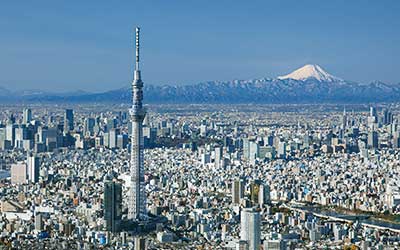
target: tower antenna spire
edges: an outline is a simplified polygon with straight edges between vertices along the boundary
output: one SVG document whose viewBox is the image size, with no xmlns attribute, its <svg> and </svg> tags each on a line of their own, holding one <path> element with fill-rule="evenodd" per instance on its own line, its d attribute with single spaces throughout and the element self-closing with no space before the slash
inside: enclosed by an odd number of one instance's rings
<svg viewBox="0 0 400 250">
<path fill-rule="evenodd" d="M 135 70 L 137 71 L 141 70 L 139 69 L 140 53 L 140 27 L 136 27 L 136 57 L 135 66 Z"/>
</svg>

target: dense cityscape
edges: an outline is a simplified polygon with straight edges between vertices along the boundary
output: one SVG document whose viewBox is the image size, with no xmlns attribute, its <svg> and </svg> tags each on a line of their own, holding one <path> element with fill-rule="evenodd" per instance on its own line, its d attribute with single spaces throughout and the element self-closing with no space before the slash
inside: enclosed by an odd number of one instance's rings
<svg viewBox="0 0 400 250">
<path fill-rule="evenodd" d="M 7 25 L 0 47 L 7 47 L 1 58 L 0 108 L 0 249 L 38 249 L 192 250 L 393 250 L 400 249 L 400 84 L 367 80 L 384 73 L 383 81 L 396 80 L 397 47 L 393 44 L 400 39 L 391 29 L 398 26 L 398 9 L 373 5 L 327 2 L 321 5 L 295 1 L 286 7 L 259 0 L 260 9 L 246 4 L 212 2 L 210 6 L 160 1 L 157 6 L 128 2 L 124 8 L 117 4 L 107 5 L 81 2 L 62 6 L 50 2 L 44 5 L 24 3 L 28 11 L 11 3 L 5 4 L 14 11 L 2 11 L 0 17 Z M 139 26 L 128 32 L 123 27 L 132 21 L 150 28 L 143 41 Z M 346 79 L 332 75 L 314 63 L 318 60 L 344 75 Z M 129 76 L 120 76 L 125 65 L 132 83 L 120 86 Z M 233 80 L 203 80 L 207 77 L 222 78 L 232 74 Z M 265 73 L 275 77 L 239 78 Z M 303 65 L 288 74 L 281 72 L 299 64 Z M 356 77 L 357 81 L 347 80 L 347 76 Z M 142 63 L 142 51 L 148 60 Z M 129 41 L 129 32 L 135 37 Z"/>
<path fill-rule="evenodd" d="M 396 105 L 363 106 L 346 107 L 333 105 L 322 108 L 316 105 L 292 106 L 210 105 L 172 106 L 150 106 L 143 124 L 145 174 L 144 179 L 148 215 L 155 225 L 139 230 L 128 226 L 128 196 L 130 169 L 130 138 L 131 128 L 127 106 L 77 105 L 72 107 L 37 105 L 11 105 L 5 106 L 1 116 L 0 139 L 2 176 L 1 185 L 1 242 L 6 246 L 20 247 L 35 246 L 62 246 L 81 249 L 111 248 L 124 249 L 251 249 L 341 249 L 345 246 L 361 249 L 397 249 L 399 242 L 400 225 L 399 220 L 400 203 L 399 176 L 399 135 Z"/>
</svg>

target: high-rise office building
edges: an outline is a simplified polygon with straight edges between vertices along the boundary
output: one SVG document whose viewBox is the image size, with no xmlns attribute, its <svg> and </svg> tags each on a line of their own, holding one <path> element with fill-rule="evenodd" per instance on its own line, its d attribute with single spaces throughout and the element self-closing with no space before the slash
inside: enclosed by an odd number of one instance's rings
<svg viewBox="0 0 400 250">
<path fill-rule="evenodd" d="M 156 139 L 157 135 L 157 128 L 145 127 L 143 129 L 144 142 L 144 146 L 145 148 L 148 147 L 154 143 Z"/>
<path fill-rule="evenodd" d="M 371 129 L 374 129 L 376 125 L 376 124 L 378 121 L 378 117 L 376 108 L 371 106 L 370 109 L 370 114 L 367 119 L 368 123 L 368 127 Z"/>
<path fill-rule="evenodd" d="M 382 111 L 382 123 L 385 125 L 387 125 L 389 120 L 389 112 L 387 108 L 384 108 Z"/>
<path fill-rule="evenodd" d="M 47 151 L 51 151 L 60 146 L 61 146 L 61 142 L 59 138 L 60 137 L 62 138 L 59 132 L 59 131 L 58 127 L 50 127 L 47 129 L 46 142 Z"/>
<path fill-rule="evenodd" d="M 42 213 L 36 213 L 35 218 L 35 230 L 39 232 L 43 231 L 44 228 L 43 217 Z"/>
<path fill-rule="evenodd" d="M 286 142 L 282 141 L 279 141 L 277 152 L 279 157 L 282 158 L 286 158 Z"/>
<path fill-rule="evenodd" d="M 264 200 L 264 196 L 259 192 L 264 191 L 262 186 L 263 186 L 263 182 L 260 180 L 255 180 L 250 183 L 250 198 L 253 205 L 254 206 L 258 205 L 259 203 L 260 205 L 264 204 L 263 201 L 260 201 L 259 198 L 263 198 Z"/>
<path fill-rule="evenodd" d="M 249 246 L 248 250 L 259 250 L 261 240 L 260 219 L 260 213 L 252 209 L 243 209 L 241 212 L 241 217 L 240 224 L 241 222 L 240 235 L 240 239 L 243 240 L 247 241 Z"/>
<path fill-rule="evenodd" d="M 16 120 L 13 114 L 11 114 L 7 122 L 13 124 L 17 121 Z"/>
<path fill-rule="evenodd" d="M 250 155 L 250 142 L 248 138 L 243 138 L 243 158 L 245 159 L 249 159 Z"/>
<path fill-rule="evenodd" d="M 251 141 L 249 144 L 249 158 L 250 162 L 251 162 L 255 163 L 254 162 L 259 156 L 259 144 L 257 142 Z"/>
<path fill-rule="evenodd" d="M 121 184 L 114 182 L 105 182 L 104 197 L 104 218 L 106 222 L 106 230 L 113 232 L 118 232 L 120 229 L 122 214 L 122 188 Z"/>
<path fill-rule="evenodd" d="M 95 121 L 95 119 L 90 117 L 89 118 L 85 118 L 84 123 L 84 134 L 87 135 L 92 135 L 94 131 Z"/>
<path fill-rule="evenodd" d="M 111 119 L 107 119 L 107 131 L 111 131 L 109 130 L 113 129 L 117 128 L 118 122 L 116 118 L 109 118 Z"/>
<path fill-rule="evenodd" d="M 31 122 L 30 121 L 32 120 L 32 114 L 31 109 L 27 108 L 23 110 L 23 124 L 27 124 Z"/>
<path fill-rule="evenodd" d="M 0 150 L 1 150 L 10 149 L 8 148 L 12 145 L 6 140 L 6 128 L 4 127 L 0 127 Z"/>
<path fill-rule="evenodd" d="M 377 119 L 377 112 L 376 107 L 371 106 L 370 109 L 370 117 L 375 117 L 373 118 Z"/>
<path fill-rule="evenodd" d="M 147 220 L 146 203 L 146 199 L 144 179 L 144 144 L 142 124 L 146 113 L 142 103 L 143 97 L 143 83 L 141 79 L 141 73 L 139 67 L 139 36 L 140 28 L 136 27 L 136 59 L 134 75 L 134 79 L 132 85 L 133 103 L 130 112 L 132 126 L 131 145 L 131 158 L 130 167 L 131 181 L 130 190 L 128 195 L 129 199 L 128 204 L 128 219 L 139 221 L 140 220 Z"/>
<path fill-rule="evenodd" d="M 240 179 L 241 180 L 237 180 L 233 181 L 232 186 L 232 203 L 235 204 L 239 204 L 241 199 L 244 197 L 245 185 L 245 184 L 244 180 Z"/>
<path fill-rule="evenodd" d="M 64 119 L 64 132 L 66 132 L 70 131 L 74 129 L 74 117 L 73 110 L 71 109 L 67 109 L 65 110 Z"/>
<path fill-rule="evenodd" d="M 382 122 L 384 125 L 388 125 L 392 123 L 393 123 L 393 115 L 391 111 L 390 111 L 386 108 L 384 108 L 382 112 Z"/>
<path fill-rule="evenodd" d="M 30 154 L 28 154 L 27 159 L 28 175 L 29 181 L 33 183 L 37 183 L 39 180 L 40 164 L 39 159 L 37 156 Z"/>
<path fill-rule="evenodd" d="M 347 118 L 346 109 L 344 108 L 342 117 L 342 121 L 341 128 L 344 130 L 346 130 L 347 126 Z"/>
<path fill-rule="evenodd" d="M 261 184 L 260 184 L 258 196 L 258 201 L 259 205 L 263 205 L 271 203 L 270 202 L 270 188 L 267 184 L 263 183 Z"/>
<path fill-rule="evenodd" d="M 378 133 L 375 131 L 370 131 L 368 134 L 368 147 L 371 148 L 378 148 Z"/>
<path fill-rule="evenodd" d="M 127 144 L 128 144 L 129 138 L 127 134 L 121 134 L 117 135 L 117 145 L 116 143 L 117 148 L 122 149 L 122 148 L 126 148 Z"/>
<path fill-rule="evenodd" d="M 6 140 L 10 142 L 11 146 L 14 146 L 15 140 L 15 130 L 17 126 L 17 125 L 14 124 L 10 121 L 9 121 L 6 126 Z"/>
<path fill-rule="evenodd" d="M 28 139 L 28 131 L 25 125 L 21 125 L 21 126 L 15 128 L 15 135 L 14 146 L 17 148 L 23 148 L 23 142 Z"/>
<path fill-rule="evenodd" d="M 222 159 L 223 159 L 223 148 L 219 146 L 217 147 L 215 147 L 215 154 L 214 163 L 215 167 L 219 167 Z"/>
<path fill-rule="evenodd" d="M 41 126 L 40 125 L 37 129 L 36 137 L 35 142 L 38 143 L 44 143 L 46 142 L 47 134 L 47 128 L 45 128 Z"/>
<path fill-rule="evenodd" d="M 117 136 L 118 136 L 120 132 L 119 129 L 111 129 L 108 134 L 109 134 L 109 148 L 113 149 L 116 148 L 117 148 Z"/>
<path fill-rule="evenodd" d="M 105 147 L 109 147 L 109 142 L 110 142 L 109 138 L 109 136 L 110 138 L 109 133 L 104 133 L 103 136 L 103 143 Z"/>
</svg>

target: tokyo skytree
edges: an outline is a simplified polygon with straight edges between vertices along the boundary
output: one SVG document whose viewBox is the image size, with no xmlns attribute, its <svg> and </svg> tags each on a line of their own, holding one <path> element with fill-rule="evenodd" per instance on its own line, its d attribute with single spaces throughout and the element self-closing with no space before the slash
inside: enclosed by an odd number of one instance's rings
<svg viewBox="0 0 400 250">
<path fill-rule="evenodd" d="M 131 183 L 128 196 L 129 197 L 128 204 L 128 219 L 136 221 L 140 221 L 147 220 L 146 203 L 146 197 L 144 179 L 144 145 L 142 124 L 146 113 L 142 103 L 143 97 L 143 83 L 141 79 L 141 74 L 139 66 L 139 53 L 140 43 L 139 38 L 140 28 L 136 27 L 136 55 L 134 75 L 134 79 L 132 85 L 132 106 L 130 110 L 131 121 L 132 125 L 131 146 L 130 177 Z"/>
</svg>

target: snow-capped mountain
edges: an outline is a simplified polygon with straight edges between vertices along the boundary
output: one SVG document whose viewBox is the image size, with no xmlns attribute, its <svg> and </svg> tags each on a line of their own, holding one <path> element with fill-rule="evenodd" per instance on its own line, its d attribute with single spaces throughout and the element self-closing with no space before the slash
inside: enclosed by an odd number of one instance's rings
<svg viewBox="0 0 400 250">
<path fill-rule="evenodd" d="M 310 64 L 308 64 L 298 69 L 287 75 L 281 76 L 278 77 L 279 80 L 288 79 L 301 80 L 303 81 L 311 78 L 315 78 L 317 80 L 321 82 L 332 82 L 343 81 L 343 80 L 328 73 L 324 70 L 318 65 Z"/>
<path fill-rule="evenodd" d="M 343 80 L 328 73 L 317 65 L 307 65 L 285 76 L 282 76 L 275 79 L 267 78 L 248 80 L 216 81 L 212 81 L 189 85 L 172 86 L 170 85 L 152 85 L 145 83 L 144 88 L 144 103 L 279 103 L 283 104 L 288 103 L 359 103 L 382 102 L 395 102 L 400 101 L 400 84 L 388 84 L 377 81 L 366 84 L 362 84 Z M 127 103 L 131 103 L 131 87 L 128 83 L 126 87 L 101 93 L 50 94 L 15 95 L 14 100 L 36 102 L 36 101 L 55 102 L 112 102 L 119 103 L 123 102 Z"/>
</svg>

